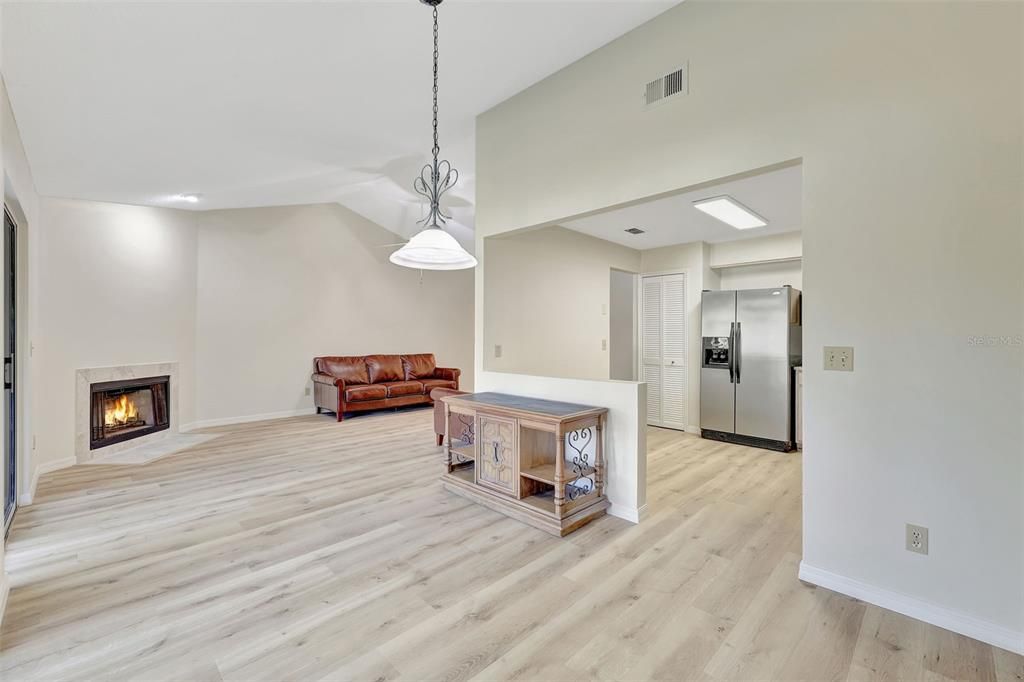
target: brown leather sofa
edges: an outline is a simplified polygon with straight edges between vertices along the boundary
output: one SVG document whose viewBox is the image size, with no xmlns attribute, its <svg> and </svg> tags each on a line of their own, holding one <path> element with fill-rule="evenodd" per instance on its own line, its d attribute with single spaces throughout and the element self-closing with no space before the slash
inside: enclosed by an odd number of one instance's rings
<svg viewBox="0 0 1024 682">
<path fill-rule="evenodd" d="M 437 368 L 434 355 L 427 353 L 408 355 L 329 356 L 314 358 L 313 374 L 314 402 L 318 414 L 325 411 L 336 413 L 338 422 L 343 420 L 345 412 L 363 411 L 411 405 L 433 403 L 429 393 L 435 388 L 458 389 L 461 371 L 456 368 Z"/>
</svg>

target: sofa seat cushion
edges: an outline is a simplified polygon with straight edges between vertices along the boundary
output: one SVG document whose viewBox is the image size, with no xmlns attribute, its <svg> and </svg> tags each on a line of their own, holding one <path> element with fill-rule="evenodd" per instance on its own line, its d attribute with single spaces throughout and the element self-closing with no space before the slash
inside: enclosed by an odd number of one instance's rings
<svg viewBox="0 0 1024 682">
<path fill-rule="evenodd" d="M 382 400 L 388 397 L 387 388 L 383 385 L 377 385 L 370 384 L 366 385 L 345 386 L 345 402 L 354 402 L 372 400 Z"/>
<path fill-rule="evenodd" d="M 334 356 L 318 358 L 317 360 L 320 372 L 344 379 L 346 384 L 365 384 L 370 383 L 366 362 L 362 356 L 353 357 Z"/>
<path fill-rule="evenodd" d="M 456 382 L 442 379 L 424 379 L 420 381 L 423 384 L 425 393 L 429 394 L 433 389 L 438 388 L 450 389 L 454 390 L 458 387 Z"/>
<path fill-rule="evenodd" d="M 424 392 L 424 387 L 422 383 L 418 381 L 398 381 L 394 382 L 387 382 L 380 385 L 387 388 L 387 397 L 391 398 L 400 396 L 413 395 L 422 395 Z"/>
<path fill-rule="evenodd" d="M 405 380 L 416 380 L 433 377 L 436 367 L 436 363 L 434 355 L 430 353 L 406 355 L 401 356 Z"/>
<path fill-rule="evenodd" d="M 404 372 L 400 355 L 369 355 L 365 357 L 365 361 L 369 374 L 369 382 L 374 384 L 388 382 L 399 382 L 405 380 Z"/>
</svg>

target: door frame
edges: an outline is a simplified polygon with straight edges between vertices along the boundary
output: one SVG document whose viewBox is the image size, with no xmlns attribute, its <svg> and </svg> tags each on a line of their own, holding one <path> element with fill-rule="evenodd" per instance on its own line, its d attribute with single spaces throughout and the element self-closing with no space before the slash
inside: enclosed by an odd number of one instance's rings
<svg viewBox="0 0 1024 682">
<path fill-rule="evenodd" d="M 643 272 L 638 274 L 636 290 L 636 337 L 634 343 L 636 365 L 635 369 L 637 380 L 642 382 L 642 345 L 643 327 L 642 322 L 643 300 L 643 279 L 649 277 L 657 277 L 673 275 L 682 275 L 684 284 L 684 299 L 683 304 L 684 326 L 684 345 L 685 379 L 683 388 L 685 399 L 685 409 L 684 420 L 687 424 L 686 428 L 680 429 L 651 424 L 649 415 L 647 426 L 653 426 L 689 432 L 690 410 L 691 406 L 690 389 L 693 374 L 691 358 L 692 351 L 689 336 L 692 322 L 687 301 L 690 295 L 690 283 L 689 270 L 684 268 L 659 271 Z"/>
<path fill-rule="evenodd" d="M 19 422 L 21 417 L 19 381 L 20 367 L 18 348 L 21 329 L 21 275 L 19 266 L 20 226 L 13 210 L 5 203 L 3 209 L 5 223 L 3 237 L 3 246 L 4 267 L 2 288 L 4 299 L 4 349 L 6 357 L 6 335 L 12 334 L 10 378 L 11 388 L 10 405 L 7 404 L 6 388 L 3 403 L 4 417 L 3 452 L 4 464 L 3 468 L 4 478 L 3 482 L 5 495 L 9 477 L 13 476 L 13 496 L 10 517 L 6 513 L 6 504 L 2 510 L 4 538 L 8 534 L 18 509 L 21 490 L 19 483 L 22 478 L 22 459 L 20 452 Z M 8 297 L 13 293 L 14 298 L 13 302 L 14 326 L 13 334 L 7 327 L 8 320 L 7 309 Z M 13 261 L 14 292 L 8 292 L 7 263 Z M 11 243 L 7 243 L 7 220 L 11 223 L 13 233 Z M 13 472 L 7 471 L 8 463 L 13 463 Z M 8 454 L 8 444 L 12 450 Z M 11 246 L 11 253 L 6 249 Z"/>
</svg>

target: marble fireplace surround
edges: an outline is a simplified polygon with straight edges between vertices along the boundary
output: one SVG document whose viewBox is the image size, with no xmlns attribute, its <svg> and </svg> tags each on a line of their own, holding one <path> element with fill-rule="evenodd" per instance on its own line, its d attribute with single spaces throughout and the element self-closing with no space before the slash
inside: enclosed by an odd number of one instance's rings
<svg viewBox="0 0 1024 682">
<path fill-rule="evenodd" d="M 76 392 L 75 453 L 77 464 L 86 463 L 95 458 L 102 457 L 147 443 L 158 441 L 177 434 L 179 429 L 178 399 L 179 379 L 177 362 L 162 362 L 150 364 L 128 365 L 80 369 L 76 370 Z M 90 451 L 91 407 L 90 385 L 96 383 L 159 376 L 169 375 L 170 391 L 169 400 L 170 410 L 169 427 L 164 430 Z"/>
</svg>

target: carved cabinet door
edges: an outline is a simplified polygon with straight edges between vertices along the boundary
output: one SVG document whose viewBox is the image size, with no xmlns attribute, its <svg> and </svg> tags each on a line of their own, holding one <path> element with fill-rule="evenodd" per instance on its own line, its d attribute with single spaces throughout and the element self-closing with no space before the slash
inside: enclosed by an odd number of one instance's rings
<svg viewBox="0 0 1024 682">
<path fill-rule="evenodd" d="M 516 422 L 512 420 L 480 415 L 477 436 L 478 443 L 476 467 L 477 483 L 513 495 L 517 495 L 519 483 L 516 442 Z"/>
</svg>

